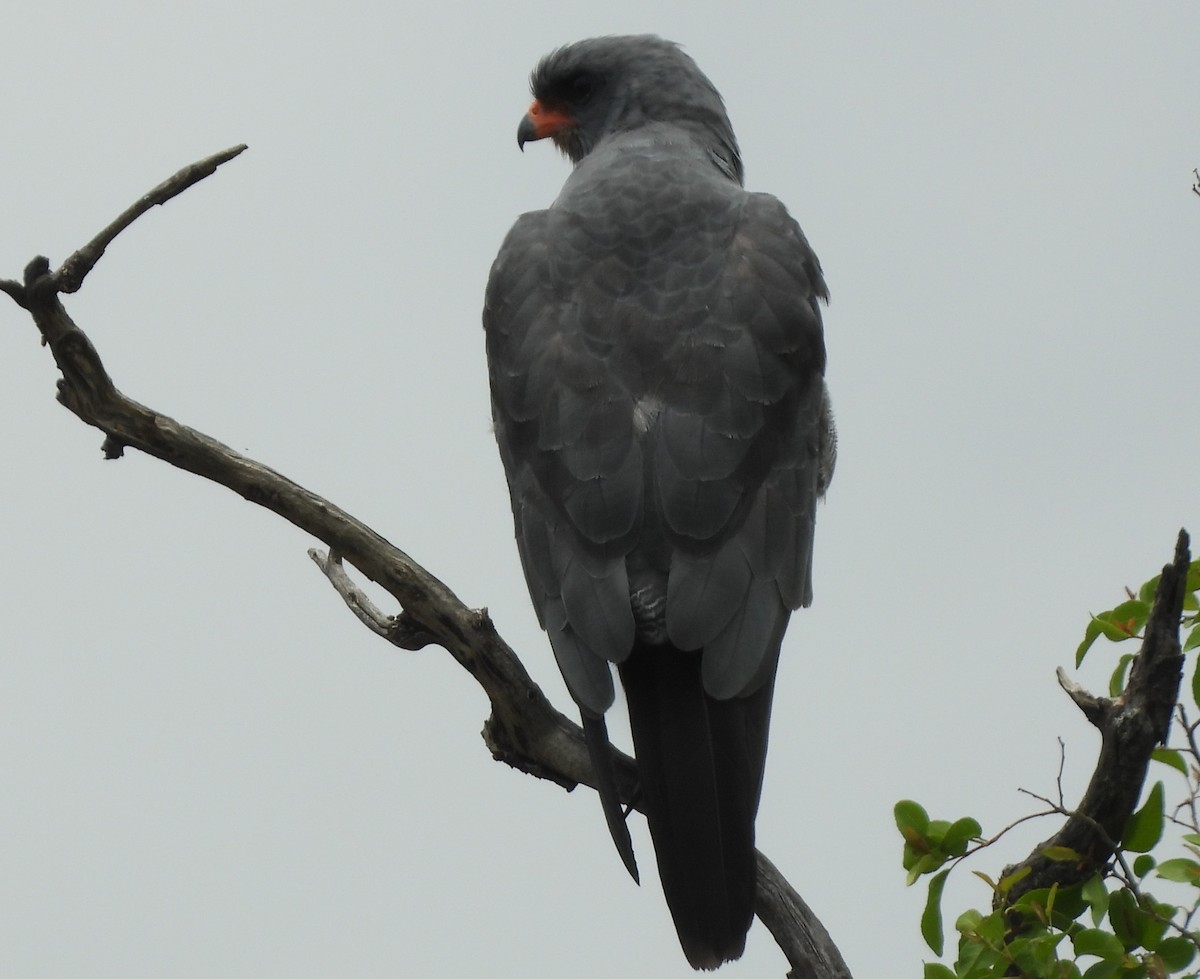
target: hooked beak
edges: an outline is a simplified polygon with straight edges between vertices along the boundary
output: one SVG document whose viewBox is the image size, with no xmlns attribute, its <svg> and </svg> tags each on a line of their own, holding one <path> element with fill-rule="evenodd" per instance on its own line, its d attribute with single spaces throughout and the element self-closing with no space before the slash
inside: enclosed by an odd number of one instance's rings
<svg viewBox="0 0 1200 979">
<path fill-rule="evenodd" d="M 548 108 L 536 99 L 519 125 L 517 133 L 518 146 L 523 152 L 523 146 L 527 142 L 555 136 L 564 129 L 574 126 L 576 122 L 569 115 L 558 110 Z"/>
</svg>

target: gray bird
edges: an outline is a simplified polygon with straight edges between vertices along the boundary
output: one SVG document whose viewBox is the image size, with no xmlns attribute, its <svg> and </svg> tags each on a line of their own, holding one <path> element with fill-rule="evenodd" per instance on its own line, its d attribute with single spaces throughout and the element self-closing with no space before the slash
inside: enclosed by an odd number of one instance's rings
<svg viewBox="0 0 1200 979">
<path fill-rule="evenodd" d="M 504 241 L 490 274 L 483 313 L 495 431 L 510 490 L 518 547 L 534 607 L 582 719 L 610 832 L 631 875 L 638 873 L 615 782 L 604 716 L 615 697 L 610 664 L 616 664 L 628 703 L 640 788 L 666 898 L 687 960 L 700 970 L 740 957 L 753 916 L 756 876 L 754 828 L 764 769 L 773 688 L 780 644 L 792 610 L 810 604 L 815 508 L 832 475 L 836 439 L 823 375 L 826 359 L 818 300 L 828 299 L 820 265 L 795 221 L 775 197 L 745 191 L 739 149 L 718 91 L 679 46 L 650 35 L 583 40 L 545 56 L 530 77 L 534 101 L 518 130 L 518 144 L 549 137 L 575 165 L 551 207 L 522 215 Z"/>
</svg>

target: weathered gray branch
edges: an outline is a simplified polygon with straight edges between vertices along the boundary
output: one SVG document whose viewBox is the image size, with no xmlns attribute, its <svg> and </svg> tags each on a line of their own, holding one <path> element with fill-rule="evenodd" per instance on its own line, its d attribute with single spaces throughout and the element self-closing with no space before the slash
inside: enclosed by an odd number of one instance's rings
<svg viewBox="0 0 1200 979">
<path fill-rule="evenodd" d="M 63 374 L 58 386 L 58 400 L 82 420 L 105 433 L 104 451 L 108 458 L 119 458 L 127 445 L 210 480 L 275 513 L 327 544 L 331 553 L 309 552 L 362 622 L 403 649 L 418 649 L 432 643 L 444 647 L 485 690 L 492 708 L 482 734 L 495 759 L 568 789 L 594 782 L 581 728 L 554 708 L 495 629 L 486 610 L 468 609 L 446 585 L 361 521 L 279 473 L 213 439 L 123 395 L 112 382 L 91 342 L 68 315 L 58 296 L 76 290 L 115 237 L 152 206 L 165 203 L 246 149 L 240 145 L 186 167 L 141 198 L 54 272 L 46 258 L 35 258 L 26 268 L 23 282 L 0 280 L 0 288 L 30 313 Z M 791 979 L 850 979 L 849 970 L 820 922 L 773 865 L 760 854 L 757 911 L 792 965 Z M 343 559 L 394 597 L 403 611 L 386 618 L 357 590 L 342 568 Z M 631 758 L 617 752 L 618 781 L 625 802 L 635 806 L 636 771 Z"/>
<path fill-rule="evenodd" d="M 1118 698 L 1096 697 L 1059 674 L 1060 683 L 1092 724 L 1099 729 L 1103 741 L 1094 773 L 1081 801 L 1054 836 L 1037 846 L 1022 862 L 1004 869 L 1004 878 L 1028 869 L 1029 873 L 1009 890 L 1005 903 L 1012 904 L 1025 892 L 1057 884 L 1061 887 L 1084 882 L 1108 863 L 1138 802 L 1154 748 L 1167 740 L 1171 716 L 1177 701 L 1183 661 L 1178 635 L 1190 558 L 1188 533 L 1180 530 L 1172 563 L 1164 567 L 1140 651 L 1132 661 L 1127 688 Z M 1082 856 L 1079 862 L 1048 859 L 1043 853 L 1050 846 L 1069 848 Z"/>
</svg>

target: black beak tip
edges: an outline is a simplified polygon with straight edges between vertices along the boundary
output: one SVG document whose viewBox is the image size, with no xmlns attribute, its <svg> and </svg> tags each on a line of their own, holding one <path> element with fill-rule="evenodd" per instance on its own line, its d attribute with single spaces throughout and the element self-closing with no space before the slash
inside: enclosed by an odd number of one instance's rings
<svg viewBox="0 0 1200 979">
<path fill-rule="evenodd" d="M 521 121 L 518 127 L 517 134 L 517 141 L 518 147 L 523 153 L 523 148 L 526 142 L 532 141 L 538 138 L 534 121 L 527 114 Z"/>
</svg>

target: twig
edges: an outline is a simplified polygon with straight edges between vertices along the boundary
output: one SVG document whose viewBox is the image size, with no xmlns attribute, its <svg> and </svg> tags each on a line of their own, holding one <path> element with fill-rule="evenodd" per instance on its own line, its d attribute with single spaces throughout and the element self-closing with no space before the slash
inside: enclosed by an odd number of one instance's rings
<svg viewBox="0 0 1200 979">
<path fill-rule="evenodd" d="M 1056 779 L 1056 783 L 1058 799 L 1058 805 L 1061 807 L 1065 804 L 1062 780 L 1065 767 L 1065 743 L 1061 736 L 1057 738 L 1060 751 L 1060 763 Z"/>
<path fill-rule="evenodd" d="M 340 554 L 335 551 L 325 552 L 315 548 L 307 550 L 308 555 L 326 576 L 332 585 L 358 619 L 373 632 L 384 638 L 389 638 L 394 617 L 386 615 L 379 610 L 354 583 L 345 571 Z"/>
<path fill-rule="evenodd" d="M 235 158 L 248 148 L 245 144 L 240 144 L 184 167 L 137 200 L 87 243 L 71 255 L 56 272 L 50 273 L 48 259 L 38 256 L 26 266 L 24 284 L 11 280 L 0 280 L 0 292 L 6 293 L 24 308 L 32 312 L 30 290 L 35 281 L 40 289 L 62 294 L 75 293 L 114 239 L 153 206 L 164 204 L 198 182 L 213 174 L 219 166 Z"/>
<path fill-rule="evenodd" d="M 102 256 L 110 243 L 139 217 L 156 205 L 162 205 L 201 180 L 213 174 L 218 167 L 236 157 L 248 148 L 245 144 L 240 144 L 189 165 L 158 185 L 129 207 L 90 241 L 66 260 L 53 276 L 56 288 L 61 293 L 77 292 L 85 278 Z"/>
<path fill-rule="evenodd" d="M 487 693 L 492 710 L 482 734 L 494 757 L 513 767 L 566 788 L 595 784 L 581 728 L 554 708 L 495 629 L 486 610 L 471 610 L 442 582 L 361 521 L 274 470 L 173 419 L 124 396 L 111 381 L 94 347 L 63 308 L 58 294 L 75 290 L 116 236 L 151 207 L 164 202 L 205 177 L 245 148 L 235 147 L 187 167 L 148 193 L 52 273 L 47 259 L 39 257 L 26 266 L 24 282 L 0 281 L 0 289 L 29 311 L 63 374 L 57 398 L 83 421 L 105 432 L 105 455 L 116 459 L 127 445 L 231 489 L 324 542 L 331 550 L 308 552 L 362 623 L 398 646 L 415 650 L 432 643 L 444 647 Z M 760 854 L 757 911 L 790 962 L 794 979 L 850 979 L 850 973 L 833 942 L 807 905 L 767 859 Z M 344 559 L 394 597 L 403 611 L 393 618 L 383 614 L 356 588 L 341 565 Z M 614 751 L 618 788 L 626 804 L 637 807 L 635 764 L 628 756 Z"/>
<path fill-rule="evenodd" d="M 1197 745 L 1196 736 L 1196 724 L 1189 723 L 1186 710 L 1183 704 L 1179 704 L 1179 712 L 1182 726 L 1186 734 L 1192 761 L 1188 766 L 1187 777 L 1189 788 L 1187 803 L 1190 815 L 1190 829 L 1194 832 L 1200 832 L 1200 812 L 1197 805 L 1197 797 L 1200 793 L 1200 758 L 1200 749 Z"/>
<path fill-rule="evenodd" d="M 1019 825 L 1054 814 L 1054 809 L 1045 811 L 1027 814 L 1016 819 L 990 837 L 982 840 L 968 849 L 960 856 L 955 858 L 952 862 L 952 867 L 981 851 L 995 844 Z"/>
</svg>

